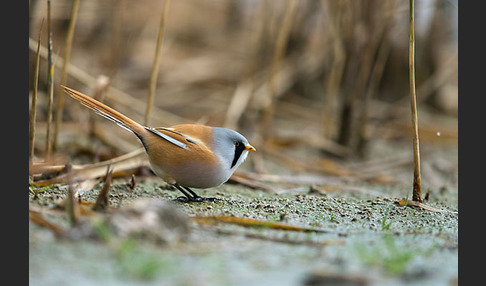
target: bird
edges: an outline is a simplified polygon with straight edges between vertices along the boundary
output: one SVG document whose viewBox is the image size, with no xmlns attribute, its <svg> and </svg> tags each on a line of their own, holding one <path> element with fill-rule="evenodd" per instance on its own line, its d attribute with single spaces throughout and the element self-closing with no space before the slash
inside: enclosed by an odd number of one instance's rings
<svg viewBox="0 0 486 286">
<path fill-rule="evenodd" d="M 240 165 L 244 162 L 250 151 L 257 151 L 243 135 L 231 129 L 220 127 L 214 127 L 197 124 L 181 124 L 168 127 L 150 127 L 140 124 L 112 108 L 74 89 L 61 85 L 65 92 L 85 106 L 97 113 L 136 135 L 141 142 L 147 154 L 152 171 L 158 176 L 185 195 L 175 200 L 190 202 L 214 201 L 216 198 L 206 198 L 200 196 L 190 188 L 204 189 L 219 186 L 226 182 Z"/>
</svg>

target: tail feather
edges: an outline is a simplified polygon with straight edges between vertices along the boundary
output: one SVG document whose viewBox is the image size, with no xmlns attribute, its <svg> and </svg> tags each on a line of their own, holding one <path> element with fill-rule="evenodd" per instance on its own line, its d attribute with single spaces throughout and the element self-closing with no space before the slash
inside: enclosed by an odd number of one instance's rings
<svg viewBox="0 0 486 286">
<path fill-rule="evenodd" d="M 62 86 L 65 92 L 69 94 L 73 98 L 77 100 L 82 104 L 96 112 L 98 114 L 114 122 L 121 127 L 127 130 L 132 132 L 136 135 L 140 137 L 139 135 L 143 134 L 146 130 L 144 126 L 134 121 L 126 116 L 106 105 L 82 93 L 72 89 L 65 86 Z"/>
<path fill-rule="evenodd" d="M 152 135 L 156 135 L 161 138 L 183 149 L 187 149 L 187 145 L 179 140 L 169 135 L 155 129 L 143 126 L 117 111 L 106 105 L 84 94 L 72 89 L 65 86 L 62 86 L 65 92 L 78 101 L 82 104 L 96 112 L 98 114 L 114 122 L 121 127 L 135 134 L 141 141 L 146 149 L 147 147 L 144 137 Z"/>
</svg>

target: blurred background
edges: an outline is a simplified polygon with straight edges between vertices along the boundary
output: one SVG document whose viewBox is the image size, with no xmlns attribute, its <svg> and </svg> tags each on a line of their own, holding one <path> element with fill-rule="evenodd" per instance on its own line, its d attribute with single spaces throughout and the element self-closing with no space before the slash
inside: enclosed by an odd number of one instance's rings
<svg viewBox="0 0 486 286">
<path fill-rule="evenodd" d="M 409 73 L 409 0 L 171 0 L 168 8 L 160 54 L 156 90 L 148 125 L 152 127 L 196 123 L 232 128 L 243 134 L 255 148 L 226 185 L 196 192 L 219 200 L 213 203 L 176 205 L 190 216 L 190 234 L 185 242 L 153 247 L 148 242 L 173 234 L 152 223 L 153 209 L 148 202 L 169 201 L 180 194 L 152 175 L 138 139 L 61 92 L 63 58 L 66 52 L 73 4 L 78 0 L 50 0 L 54 81 L 51 113 L 49 109 L 47 50 L 47 0 L 29 0 L 29 107 L 36 112 L 33 163 L 29 165 L 29 280 L 38 285 L 90 284 L 108 281 L 112 284 L 138 284 L 140 278 L 155 279 L 152 284 L 193 285 L 316 285 L 320 282 L 357 285 L 457 284 L 458 122 L 458 0 L 415 0 L 415 62 L 423 202 L 446 212 L 433 212 L 397 205 L 398 200 L 412 198 L 413 165 Z M 74 29 L 65 85 L 94 97 L 139 122 L 144 124 L 160 23 L 166 0 L 80 0 Z M 192 218 L 212 215 L 265 221 L 265 227 L 245 228 L 232 224 L 198 224 Z M 120 220 L 124 225 L 142 227 L 131 240 L 112 234 L 99 218 L 113 221 L 127 213 L 134 218 Z M 296 232 L 268 229 L 267 221 L 325 230 L 321 233 Z M 38 36 L 41 43 L 36 109 L 32 109 Z M 92 210 L 91 205 L 104 191 L 108 212 Z M 71 241 L 47 235 L 57 226 L 71 237 Z M 53 133 L 56 115 L 63 110 L 57 138 Z M 76 205 L 85 212 L 75 224 Z M 114 168 L 111 187 L 106 165 Z M 139 205 L 146 212 L 141 216 L 131 205 Z M 48 130 L 53 146 L 48 154 Z M 65 99 L 62 110 L 57 106 L 63 95 Z"/>
<path fill-rule="evenodd" d="M 284 1 L 252 0 L 242 1 L 220 0 L 215 1 L 183 0 L 170 2 L 160 55 L 158 82 L 149 126 L 167 126 L 183 123 L 196 123 L 233 128 L 245 135 L 257 150 L 247 167 L 260 172 L 271 171 L 272 165 L 265 160 L 272 157 L 276 165 L 289 164 L 290 173 L 304 169 L 339 174 L 337 166 L 329 167 L 321 159 L 349 162 L 391 156 L 406 149 L 407 164 L 411 165 L 410 99 L 408 50 L 409 38 L 409 1 L 294 0 Z M 74 34 L 67 85 L 91 96 L 106 83 L 111 87 L 101 97 L 104 102 L 139 122 L 143 122 L 154 58 L 158 29 L 165 1 L 83 0 L 80 4 Z M 458 2 L 451 0 L 415 1 L 416 79 L 421 144 L 457 149 L 458 78 Z M 57 152 L 80 155 L 94 148 L 92 141 L 79 139 L 84 134 L 88 134 L 88 123 L 92 112 L 66 97 Z M 101 159 L 111 158 L 140 147 L 135 137 L 105 120 L 97 117 L 97 155 Z M 73 1 L 56 0 L 51 5 L 53 54 L 63 57 Z M 41 31 L 41 45 L 47 46 L 46 22 L 41 26 L 47 15 L 47 1 L 30 0 L 29 4 L 31 49 L 29 83 L 32 91 L 37 39 Z M 43 157 L 47 104 L 47 67 L 45 59 L 41 56 L 37 106 L 36 156 Z M 58 82 L 61 72 L 58 67 L 55 71 L 54 100 L 59 96 Z"/>
</svg>

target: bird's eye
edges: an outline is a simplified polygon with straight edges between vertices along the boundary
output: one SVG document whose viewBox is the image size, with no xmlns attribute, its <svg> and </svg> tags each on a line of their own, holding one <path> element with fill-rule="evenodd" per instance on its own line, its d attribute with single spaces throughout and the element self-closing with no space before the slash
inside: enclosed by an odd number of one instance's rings
<svg viewBox="0 0 486 286">
<path fill-rule="evenodd" d="M 240 144 L 240 142 L 236 142 L 238 141 L 234 142 L 234 144 L 235 146 L 239 146 Z"/>
</svg>

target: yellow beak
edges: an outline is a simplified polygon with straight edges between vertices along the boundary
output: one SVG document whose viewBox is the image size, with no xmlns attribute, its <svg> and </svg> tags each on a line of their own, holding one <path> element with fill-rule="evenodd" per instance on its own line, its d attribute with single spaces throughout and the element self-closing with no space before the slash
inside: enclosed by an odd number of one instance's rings
<svg viewBox="0 0 486 286">
<path fill-rule="evenodd" d="M 256 151 L 256 150 L 253 146 L 248 144 L 248 145 L 245 146 L 245 150 L 250 151 Z"/>
</svg>

